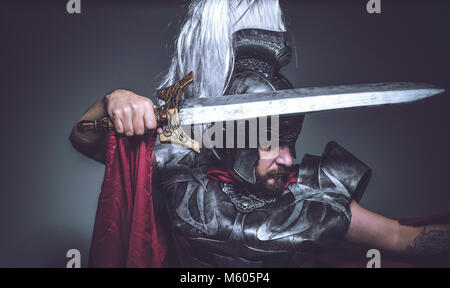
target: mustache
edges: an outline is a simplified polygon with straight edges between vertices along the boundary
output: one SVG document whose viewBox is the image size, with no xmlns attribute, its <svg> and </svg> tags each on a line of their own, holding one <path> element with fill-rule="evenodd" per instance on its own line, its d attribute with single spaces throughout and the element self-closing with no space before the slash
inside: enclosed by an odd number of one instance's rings
<svg viewBox="0 0 450 288">
<path fill-rule="evenodd" d="M 265 175 L 260 178 L 261 181 L 264 181 L 273 178 L 286 178 L 286 180 L 288 176 L 292 170 L 293 169 L 282 166 L 278 166 L 278 168 L 269 172 Z"/>
</svg>

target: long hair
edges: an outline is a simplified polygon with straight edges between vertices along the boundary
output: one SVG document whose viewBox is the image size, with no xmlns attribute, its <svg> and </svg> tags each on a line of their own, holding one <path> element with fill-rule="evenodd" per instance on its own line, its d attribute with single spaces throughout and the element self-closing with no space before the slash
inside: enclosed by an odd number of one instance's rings
<svg viewBox="0 0 450 288">
<path fill-rule="evenodd" d="M 184 97 L 193 98 L 202 98 L 218 96 L 222 95 L 229 79 L 231 76 L 234 59 L 233 43 L 232 36 L 234 32 L 243 29 L 253 28 L 277 31 L 286 31 L 278 0 L 193 0 L 189 6 L 186 19 L 175 42 L 174 52 L 168 73 L 164 77 L 159 88 L 166 87 L 181 79 L 189 72 L 194 72 L 194 84 Z"/>
</svg>

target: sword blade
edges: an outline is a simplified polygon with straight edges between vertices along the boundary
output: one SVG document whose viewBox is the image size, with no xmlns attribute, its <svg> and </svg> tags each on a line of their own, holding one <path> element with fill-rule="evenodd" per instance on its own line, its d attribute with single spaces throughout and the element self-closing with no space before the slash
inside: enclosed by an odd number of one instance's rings
<svg viewBox="0 0 450 288">
<path fill-rule="evenodd" d="M 411 102 L 427 98 L 446 91 L 433 85 L 402 82 L 390 83 L 363 84 L 305 88 L 246 94 L 222 96 L 218 97 L 197 99 L 186 99 L 180 104 L 179 116 L 181 125 L 200 124 L 223 121 L 240 120 L 268 116 L 294 114 L 304 114 L 341 109 L 376 106 Z"/>
</svg>

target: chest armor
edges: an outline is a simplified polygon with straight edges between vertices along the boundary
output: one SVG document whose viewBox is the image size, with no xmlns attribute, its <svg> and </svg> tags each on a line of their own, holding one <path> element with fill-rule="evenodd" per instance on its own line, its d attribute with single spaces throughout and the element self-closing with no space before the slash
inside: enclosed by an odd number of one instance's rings
<svg viewBox="0 0 450 288">
<path fill-rule="evenodd" d="M 158 142 L 155 147 L 162 197 L 168 210 L 176 241 L 180 242 L 176 247 L 182 247 L 179 260 L 184 267 L 245 267 L 250 268 L 273 267 L 299 267 L 305 264 L 312 252 L 345 237 L 351 218 L 349 202 L 356 197 L 360 197 L 370 176 L 370 171 L 368 167 L 335 142 L 330 142 L 321 156 L 305 155 L 300 165 L 295 167 L 298 174 L 297 183 L 293 183 L 275 200 L 258 198 L 248 193 L 245 188 L 234 184 L 218 182 L 207 177 L 208 163 L 213 160 L 210 151 L 202 151 L 199 155 L 181 146 L 164 144 Z"/>
</svg>

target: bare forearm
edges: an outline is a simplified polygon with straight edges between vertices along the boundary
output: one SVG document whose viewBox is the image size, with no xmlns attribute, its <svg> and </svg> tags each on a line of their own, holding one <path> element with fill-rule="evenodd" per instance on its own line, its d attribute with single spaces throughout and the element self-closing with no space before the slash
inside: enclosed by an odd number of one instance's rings
<svg viewBox="0 0 450 288">
<path fill-rule="evenodd" d="M 87 131 L 82 133 L 77 129 L 77 125 L 79 121 L 86 120 L 93 120 L 98 119 L 107 114 L 106 113 L 102 99 L 89 108 L 75 124 L 73 128 L 70 136 L 70 140 L 74 148 L 81 153 L 100 162 L 104 163 L 105 160 L 104 157 L 106 149 L 108 132 L 104 131 Z"/>
<path fill-rule="evenodd" d="M 352 201 L 350 205 L 352 217 L 349 229 L 346 236 L 347 240 L 353 243 L 365 245 L 386 250 L 393 252 L 400 252 L 401 249 L 399 245 L 399 232 L 400 226 L 397 221 L 375 213 L 364 208 L 354 201 Z"/>
<path fill-rule="evenodd" d="M 414 256 L 429 256 L 446 254 L 450 256 L 450 225 L 427 225 L 429 226 L 411 227 L 401 226 L 400 245 L 401 250 L 406 254 Z"/>
<path fill-rule="evenodd" d="M 350 205 L 352 217 L 349 229 L 345 238 L 351 242 L 370 246 L 401 254 L 416 256 L 427 256 L 445 254 L 450 254 L 450 225 L 432 225 L 417 227 L 402 225 L 396 220 L 390 219 L 365 209 L 353 201 Z"/>
</svg>

